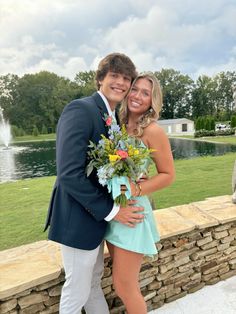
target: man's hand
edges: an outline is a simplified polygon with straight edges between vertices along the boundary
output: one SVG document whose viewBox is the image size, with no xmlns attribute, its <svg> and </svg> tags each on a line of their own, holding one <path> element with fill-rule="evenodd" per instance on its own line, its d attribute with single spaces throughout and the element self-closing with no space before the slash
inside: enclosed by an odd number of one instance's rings
<svg viewBox="0 0 236 314">
<path fill-rule="evenodd" d="M 120 209 L 119 211 L 113 219 L 130 227 L 135 227 L 136 224 L 142 222 L 144 218 L 144 215 L 139 213 L 140 212 L 144 211 L 144 209 L 143 207 L 133 206 L 135 205 L 137 201 L 133 200 L 129 200 L 127 206 L 125 207 L 120 207 Z"/>
</svg>

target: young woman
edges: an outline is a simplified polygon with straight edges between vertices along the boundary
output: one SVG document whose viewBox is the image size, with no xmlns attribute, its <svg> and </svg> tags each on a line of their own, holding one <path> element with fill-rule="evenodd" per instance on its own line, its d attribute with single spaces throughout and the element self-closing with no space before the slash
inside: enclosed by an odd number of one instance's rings
<svg viewBox="0 0 236 314">
<path fill-rule="evenodd" d="M 137 183 L 130 182 L 132 195 L 137 201 L 138 206 L 142 206 L 144 209 L 145 217 L 143 221 L 132 228 L 130 228 L 129 224 L 125 225 L 113 220 L 109 223 L 105 237 L 109 251 L 113 261 L 113 283 L 117 294 L 122 300 L 127 310 L 128 314 L 143 314 L 147 313 L 146 303 L 140 291 L 138 279 L 142 261 L 144 255 L 153 255 L 157 253 L 155 243 L 159 241 L 159 234 L 155 222 L 150 203 L 148 199 L 147 195 L 157 190 L 164 188 L 172 183 L 175 175 L 173 159 L 169 142 L 165 132 L 158 126 L 157 121 L 162 105 L 162 95 L 160 85 L 158 81 L 154 75 L 150 73 L 143 73 L 138 76 L 133 83 L 130 91 L 120 108 L 120 120 L 121 124 L 125 124 L 129 135 L 134 136 L 140 139 L 144 145 L 155 150 L 152 156 L 157 171 L 155 175 Z"/>
</svg>

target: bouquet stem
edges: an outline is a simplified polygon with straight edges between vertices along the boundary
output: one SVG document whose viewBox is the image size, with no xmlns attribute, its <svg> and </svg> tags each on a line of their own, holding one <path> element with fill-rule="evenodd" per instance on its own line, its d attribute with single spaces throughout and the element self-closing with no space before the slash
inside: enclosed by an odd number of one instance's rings
<svg viewBox="0 0 236 314">
<path fill-rule="evenodd" d="M 127 205 L 127 200 L 128 202 L 126 195 L 122 193 L 123 194 L 121 194 L 115 198 L 115 203 L 119 205 L 121 205 L 121 207 L 126 207 Z"/>
</svg>

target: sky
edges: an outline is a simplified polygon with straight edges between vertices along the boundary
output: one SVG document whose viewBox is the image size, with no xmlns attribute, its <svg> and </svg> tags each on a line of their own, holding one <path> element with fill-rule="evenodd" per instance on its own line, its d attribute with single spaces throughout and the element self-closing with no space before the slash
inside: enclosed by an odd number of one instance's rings
<svg viewBox="0 0 236 314">
<path fill-rule="evenodd" d="M 159 71 L 163 68 L 172 68 L 195 79 L 202 74 L 213 76 L 222 71 L 236 71 L 236 0 L 93 0 L 0 0 L 0 75 L 12 73 L 22 76 L 27 73 L 36 73 L 43 70 L 50 71 L 73 80 L 77 72 L 95 70 L 99 61 L 106 55 L 112 52 L 122 52 L 129 56 L 137 67 L 137 71 Z"/>
</svg>

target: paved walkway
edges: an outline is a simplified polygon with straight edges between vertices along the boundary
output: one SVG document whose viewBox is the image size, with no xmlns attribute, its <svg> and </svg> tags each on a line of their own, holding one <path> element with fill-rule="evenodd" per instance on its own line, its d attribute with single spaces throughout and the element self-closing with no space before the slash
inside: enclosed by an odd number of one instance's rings
<svg viewBox="0 0 236 314">
<path fill-rule="evenodd" d="M 200 290 L 192 294 L 189 294 L 182 298 L 172 302 L 164 305 L 160 308 L 156 310 L 149 312 L 149 314 L 200 314 L 223 314 L 221 313 L 230 314 L 236 314 L 236 275 L 226 280 L 218 282 L 217 284 L 210 286 L 206 286 Z"/>
</svg>

